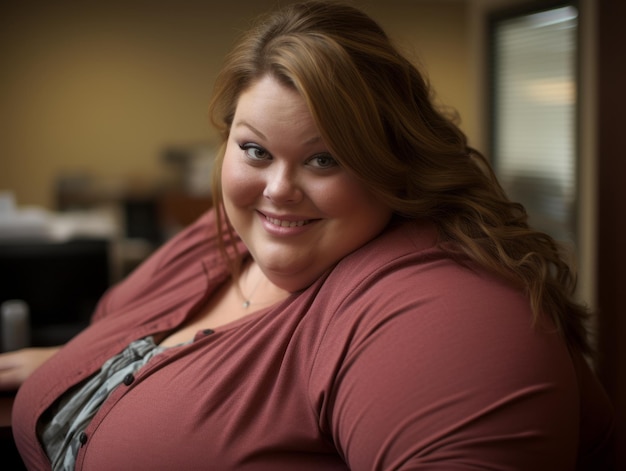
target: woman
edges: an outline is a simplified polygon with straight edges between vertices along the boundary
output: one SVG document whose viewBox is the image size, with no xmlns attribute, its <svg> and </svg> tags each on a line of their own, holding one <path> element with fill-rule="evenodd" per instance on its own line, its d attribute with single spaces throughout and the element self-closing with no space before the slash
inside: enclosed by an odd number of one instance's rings
<svg viewBox="0 0 626 471">
<path fill-rule="evenodd" d="M 529 229 L 523 207 L 507 200 L 482 155 L 469 147 L 460 129 L 432 106 L 427 85 L 416 69 L 395 50 L 379 26 L 359 10 L 336 3 L 312 2 L 285 7 L 262 20 L 234 47 L 217 81 L 210 114 L 224 141 L 216 164 L 215 208 L 167 244 L 101 301 L 91 326 L 61 349 L 38 352 L 43 358 L 55 353 L 22 384 L 16 400 L 13 420 L 16 443 L 29 469 L 58 469 L 191 469 L 312 470 L 469 469 L 564 470 L 601 465 L 611 431 L 611 410 L 602 391 L 582 357 L 589 352 L 584 327 L 585 310 L 571 300 L 574 278 L 550 237 Z M 18 384 L 26 372 L 11 371 Z"/>
</svg>

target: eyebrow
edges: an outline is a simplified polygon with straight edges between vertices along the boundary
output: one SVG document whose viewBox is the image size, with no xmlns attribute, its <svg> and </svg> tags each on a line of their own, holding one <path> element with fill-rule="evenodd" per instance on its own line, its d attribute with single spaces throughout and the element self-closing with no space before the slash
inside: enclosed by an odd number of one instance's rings
<svg viewBox="0 0 626 471">
<path fill-rule="evenodd" d="M 260 138 L 267 141 L 267 137 L 260 131 L 245 120 L 240 120 L 233 125 L 236 127 L 245 127 L 250 130 Z M 314 144 L 322 141 L 321 136 L 317 135 L 304 142 L 308 145 L 310 144 Z"/>
<path fill-rule="evenodd" d="M 264 140 L 267 140 L 267 138 L 263 133 L 247 122 L 242 120 L 236 123 L 235 122 L 235 127 L 246 127 L 259 137 Z"/>
</svg>

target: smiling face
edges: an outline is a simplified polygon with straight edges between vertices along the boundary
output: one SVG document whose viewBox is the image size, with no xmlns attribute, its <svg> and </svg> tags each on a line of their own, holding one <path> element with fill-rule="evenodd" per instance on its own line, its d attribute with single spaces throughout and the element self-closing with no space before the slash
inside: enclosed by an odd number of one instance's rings
<svg viewBox="0 0 626 471">
<path fill-rule="evenodd" d="M 225 152 L 221 176 L 224 206 L 230 221 L 267 277 L 276 285 L 288 291 L 297 291 L 308 286 L 332 265 L 379 234 L 391 218 L 391 210 L 376 199 L 364 185 L 338 164 L 323 141 L 305 101 L 296 90 L 283 85 L 271 76 L 265 76 L 240 95 Z"/>
</svg>

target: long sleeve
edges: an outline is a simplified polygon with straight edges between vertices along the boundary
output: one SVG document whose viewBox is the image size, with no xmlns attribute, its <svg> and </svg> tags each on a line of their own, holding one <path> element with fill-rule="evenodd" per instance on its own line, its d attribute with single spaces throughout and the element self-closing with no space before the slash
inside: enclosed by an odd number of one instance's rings
<svg viewBox="0 0 626 471">
<path fill-rule="evenodd" d="M 547 326 L 532 328 L 528 302 L 520 293 L 497 280 L 441 259 L 434 258 L 408 266 L 397 273 L 373 275 L 336 307 L 335 317 L 320 348 L 311 382 L 325 429 L 333 436 L 340 452 L 352 471 L 389 470 L 472 470 L 476 469 L 546 471 L 574 469 L 578 442 L 578 401 L 575 372 L 568 351 L 559 335 Z"/>
</svg>

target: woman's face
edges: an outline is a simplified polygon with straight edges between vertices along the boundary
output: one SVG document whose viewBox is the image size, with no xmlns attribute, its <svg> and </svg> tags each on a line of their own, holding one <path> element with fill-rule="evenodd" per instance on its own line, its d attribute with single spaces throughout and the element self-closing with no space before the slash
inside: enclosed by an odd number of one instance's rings
<svg viewBox="0 0 626 471">
<path fill-rule="evenodd" d="M 277 286 L 291 292 L 307 287 L 332 265 L 379 234 L 391 218 L 391 210 L 372 195 L 368 189 L 335 161 L 321 137 L 304 99 L 293 89 L 286 87 L 270 76 L 266 76 L 249 87 L 239 98 L 225 153 L 221 175 L 224 205 L 230 221 L 267 277 Z"/>
</svg>

